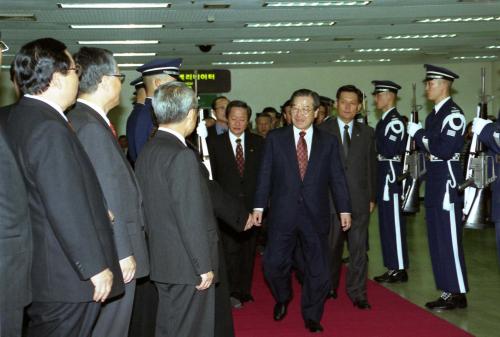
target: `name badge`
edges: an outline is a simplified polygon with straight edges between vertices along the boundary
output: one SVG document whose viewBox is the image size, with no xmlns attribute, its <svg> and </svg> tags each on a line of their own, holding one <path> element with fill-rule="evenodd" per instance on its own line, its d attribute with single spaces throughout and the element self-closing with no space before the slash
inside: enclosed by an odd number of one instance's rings
<svg viewBox="0 0 500 337">
<path fill-rule="evenodd" d="M 456 135 L 456 131 L 452 130 L 448 130 L 447 133 L 448 136 L 450 136 L 454 137 Z"/>
</svg>

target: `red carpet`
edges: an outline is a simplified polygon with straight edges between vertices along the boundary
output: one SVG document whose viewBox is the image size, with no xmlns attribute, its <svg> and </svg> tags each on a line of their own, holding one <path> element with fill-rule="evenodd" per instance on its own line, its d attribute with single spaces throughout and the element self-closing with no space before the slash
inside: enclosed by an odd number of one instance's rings
<svg viewBox="0 0 500 337">
<path fill-rule="evenodd" d="M 472 335 L 422 309 L 389 290 L 372 281 L 368 281 L 368 298 L 373 308 L 366 311 L 362 311 L 353 307 L 345 292 L 344 277 L 339 288 L 339 297 L 335 300 L 328 300 L 325 305 L 325 311 L 321 322 L 324 328 L 323 336 L 348 337 L 459 337 Z M 233 310 L 236 337 L 285 337 L 312 336 L 304 327 L 300 312 L 300 286 L 294 280 L 294 297 L 288 308 L 288 313 L 284 320 L 279 322 L 274 322 L 272 316 L 274 301 L 270 292 L 264 280 L 261 267 L 261 257 L 257 256 L 254 276 L 253 295 L 255 302 L 245 304 L 244 308 Z"/>
</svg>

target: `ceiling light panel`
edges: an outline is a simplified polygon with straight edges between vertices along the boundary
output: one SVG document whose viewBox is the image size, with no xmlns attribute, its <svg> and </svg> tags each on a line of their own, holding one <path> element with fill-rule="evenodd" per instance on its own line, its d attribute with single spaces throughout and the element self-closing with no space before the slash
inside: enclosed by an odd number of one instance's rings
<svg viewBox="0 0 500 337">
<path fill-rule="evenodd" d="M 155 56 L 158 54 L 154 52 L 129 52 L 127 53 L 113 53 L 113 56 L 116 57 L 136 57 L 151 56 Z"/>
<path fill-rule="evenodd" d="M 90 25 L 70 25 L 70 28 L 75 29 L 152 29 L 156 28 L 157 29 L 162 28 L 165 26 L 162 24 L 94 24 Z"/>
<path fill-rule="evenodd" d="M 457 36 L 457 34 L 415 34 L 413 35 L 393 35 L 381 37 L 381 39 L 427 39 L 446 38 L 453 38 Z"/>
<path fill-rule="evenodd" d="M 335 21 L 316 21 L 314 22 L 276 22 L 254 23 L 247 23 L 246 22 L 245 27 L 252 28 L 273 28 L 278 27 L 282 28 L 293 27 L 308 27 L 329 26 L 333 26 L 335 23 Z"/>
<path fill-rule="evenodd" d="M 458 17 L 436 18 L 428 18 L 417 20 L 415 21 L 418 23 L 452 23 L 473 22 L 481 22 L 500 21 L 500 16 L 490 16 L 486 17 Z"/>
<path fill-rule="evenodd" d="M 223 52 L 220 54 L 225 55 L 257 55 L 276 54 L 290 54 L 290 51 L 230 51 L 226 52 Z"/>
<path fill-rule="evenodd" d="M 274 64 L 274 61 L 247 61 L 243 62 L 213 62 L 212 65 L 269 65 Z"/>
<path fill-rule="evenodd" d="M 488 49 L 500 49 L 500 45 L 491 45 L 489 46 L 485 47 Z"/>
<path fill-rule="evenodd" d="M 127 45 L 148 44 L 159 44 L 159 40 L 112 40 L 110 41 L 78 41 L 79 46 L 80 45 L 121 45 L 119 44 Z"/>
<path fill-rule="evenodd" d="M 490 59 L 494 59 L 498 57 L 494 55 L 479 55 L 477 56 L 459 56 L 451 57 L 452 60 L 479 60 Z"/>
<path fill-rule="evenodd" d="M 140 63 L 121 63 L 116 65 L 118 65 L 118 67 L 123 68 L 128 68 L 132 67 L 136 68 L 141 66 L 144 64 Z"/>
<path fill-rule="evenodd" d="M 354 51 L 359 52 L 403 52 L 414 51 L 418 51 L 421 49 L 419 48 L 368 48 L 366 49 L 357 49 Z"/>
<path fill-rule="evenodd" d="M 371 1 L 317 1 L 299 2 L 295 1 L 293 2 L 265 2 L 263 6 L 266 7 L 322 7 L 343 6 L 365 6 L 371 3 Z"/>
<path fill-rule="evenodd" d="M 306 42 L 310 40 L 310 38 L 263 38 L 259 39 L 236 39 L 232 40 L 232 42 L 237 43 L 262 43 L 283 42 Z"/>
<path fill-rule="evenodd" d="M 381 59 L 338 59 L 331 62 L 338 63 L 355 63 L 374 62 L 389 62 L 392 60 L 387 58 L 383 58 Z"/>
<path fill-rule="evenodd" d="M 115 3 L 58 3 L 57 6 L 63 9 L 140 9 L 163 8 L 168 8 L 172 5 L 169 3 L 120 3 Z"/>
</svg>

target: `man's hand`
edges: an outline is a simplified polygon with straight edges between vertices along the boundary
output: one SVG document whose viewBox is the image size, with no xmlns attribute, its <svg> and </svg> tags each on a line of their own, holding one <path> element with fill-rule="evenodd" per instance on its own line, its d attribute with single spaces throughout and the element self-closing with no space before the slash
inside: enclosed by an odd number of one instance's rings
<svg viewBox="0 0 500 337">
<path fill-rule="evenodd" d="M 123 277 L 123 279 L 126 284 L 133 280 L 136 270 L 136 261 L 133 255 L 120 260 L 119 262 Z"/>
<path fill-rule="evenodd" d="M 493 122 L 490 120 L 480 118 L 476 117 L 477 118 L 474 118 L 472 126 L 472 132 L 478 135 L 482 132 L 483 128 L 488 124 Z"/>
<path fill-rule="evenodd" d="M 202 122 L 201 120 L 196 129 L 196 131 L 197 135 L 202 138 L 206 138 L 208 135 L 208 131 L 206 126 L 206 122 L 203 120 Z"/>
<path fill-rule="evenodd" d="M 262 222 L 263 211 L 258 210 L 254 210 L 252 215 L 253 219 L 253 221 L 254 225 L 259 226 L 261 226 Z"/>
<path fill-rule="evenodd" d="M 244 226 L 244 231 L 246 231 L 253 227 L 254 226 L 261 226 L 261 224 L 256 223 L 255 224 L 254 219 L 252 214 L 249 214 L 245 227 Z"/>
<path fill-rule="evenodd" d="M 422 129 L 422 125 L 421 122 L 417 123 L 411 122 L 409 122 L 407 126 L 407 133 L 412 137 L 414 137 L 415 133 L 421 129 Z"/>
<path fill-rule="evenodd" d="M 214 276 L 214 274 L 211 270 L 210 272 L 200 275 L 201 279 L 202 279 L 200 284 L 197 287 L 196 285 L 196 289 L 200 291 L 203 290 L 207 289 L 211 286 Z"/>
<path fill-rule="evenodd" d="M 374 211 L 376 203 L 375 205 L 375 202 L 370 202 L 369 207 L 369 212 L 372 213 Z"/>
<path fill-rule="evenodd" d="M 341 213 L 340 216 L 340 221 L 341 227 L 344 232 L 348 230 L 351 226 L 352 222 L 350 213 Z"/>
<path fill-rule="evenodd" d="M 112 222 L 110 223 L 114 223 L 115 219 L 115 217 L 111 210 L 108 209 L 108 214 L 109 220 Z"/>
<path fill-rule="evenodd" d="M 93 300 L 96 302 L 104 302 L 107 298 L 111 290 L 112 285 L 113 281 L 113 274 L 109 268 L 106 269 L 99 273 L 91 277 L 90 279 L 94 286 L 94 291 Z"/>
</svg>

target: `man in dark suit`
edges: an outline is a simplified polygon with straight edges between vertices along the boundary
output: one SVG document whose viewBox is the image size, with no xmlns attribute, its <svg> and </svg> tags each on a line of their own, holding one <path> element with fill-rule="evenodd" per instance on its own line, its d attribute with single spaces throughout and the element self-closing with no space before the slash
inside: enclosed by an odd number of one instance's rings
<svg viewBox="0 0 500 337">
<path fill-rule="evenodd" d="M 103 306 L 91 336 L 127 337 L 134 298 L 135 286 L 135 279 L 147 276 L 149 267 L 144 230 L 144 222 L 141 196 L 135 176 L 116 139 L 116 133 L 113 126 L 107 117 L 108 112 L 119 103 L 121 83 L 125 75 L 120 74 L 116 63 L 110 51 L 98 48 L 83 47 L 74 56 L 76 64 L 81 67 L 81 71 L 77 103 L 67 115 L 95 170 L 105 197 L 108 207 L 114 216 L 113 232 L 122 274 L 125 284 L 125 295 L 108 300 Z"/>
<path fill-rule="evenodd" d="M 4 130 L 5 124 L 1 122 L 0 127 L 0 245 L 0 337 L 21 337 L 24 307 L 31 302 L 31 280 L 30 276 L 32 259 L 32 234 L 28 204 L 28 200 L 24 182 L 16 161 L 9 147 Z M 3 52 L 0 49 L 0 65 Z"/>
<path fill-rule="evenodd" d="M 347 238 L 349 253 L 349 265 L 346 282 L 347 293 L 354 305 L 361 309 L 369 309 L 370 305 L 367 300 L 366 291 L 367 267 L 367 248 L 369 217 L 375 205 L 376 195 L 376 158 L 375 153 L 374 130 L 370 127 L 354 120 L 362 105 L 363 95 L 359 89 L 351 85 L 347 85 L 339 88 L 336 95 L 336 106 L 339 117 L 325 121 L 319 128 L 325 130 L 336 136 L 338 142 L 342 144 L 341 161 L 346 174 L 352 205 L 352 225 L 349 231 L 344 231 L 335 213 L 332 216 L 332 226 L 330 234 L 332 278 L 332 291 L 330 296 L 335 298 L 339 282 L 344 242 Z"/>
<path fill-rule="evenodd" d="M 234 100 L 227 105 L 226 114 L 229 130 L 228 132 L 218 136 L 212 140 L 209 151 L 213 177 L 229 195 L 241 200 L 246 206 L 249 212 L 252 210 L 256 184 L 258 166 L 260 161 L 263 139 L 259 136 L 246 131 L 251 115 L 251 109 L 244 101 Z M 256 236 L 255 229 L 243 232 L 238 232 L 224 224 L 220 227 L 229 283 L 230 292 L 233 299 L 233 304 L 240 304 L 252 300 L 251 291 L 255 252 L 255 240 Z"/>
<path fill-rule="evenodd" d="M 89 336 L 103 302 L 108 298 L 123 292 L 123 284 L 107 208 L 99 183 L 91 163 L 76 135 L 67 121 L 63 111 L 75 102 L 78 86 L 78 69 L 63 43 L 53 39 L 47 38 L 33 41 L 23 46 L 16 55 L 14 62 L 16 80 L 25 96 L 12 108 L 7 127 L 7 135 L 27 186 L 33 234 L 33 254 L 32 277 L 33 302 L 27 311 L 30 319 L 27 336 Z"/>
<path fill-rule="evenodd" d="M 195 153 L 186 146 L 185 137 L 192 133 L 196 124 L 197 112 L 195 108 L 196 98 L 193 91 L 180 82 L 170 82 L 159 87 L 155 92 L 153 100 L 154 111 L 159 125 L 158 133 L 145 146 L 136 163 L 136 171 L 139 182 L 144 194 L 144 202 L 148 227 L 149 247 L 151 266 L 151 279 L 158 289 L 159 299 L 155 336 L 196 337 L 214 336 L 214 288 L 212 284 L 218 272 L 217 229 L 208 187 L 203 177 Z"/>
<path fill-rule="evenodd" d="M 299 239 L 305 263 L 304 278 L 302 293 L 302 315 L 307 329 L 312 332 L 318 332 L 324 330 L 320 324 L 325 300 L 330 288 L 330 279 L 328 263 L 328 234 L 330 227 L 329 195 L 332 193 L 342 226 L 347 230 L 351 223 L 351 208 L 348 189 L 343 169 L 340 163 L 337 139 L 326 132 L 312 126 L 319 107 L 319 95 L 307 88 L 295 91 L 291 97 L 292 105 L 292 125 L 270 132 L 266 138 L 262 160 L 258 176 L 254 208 L 254 222 L 261 223 L 264 208 L 270 204 L 268 220 L 268 240 L 264 256 L 264 272 L 276 302 L 274 309 L 274 320 L 282 320 L 286 314 L 287 306 L 291 296 L 290 272 L 294 249 Z"/>
</svg>

